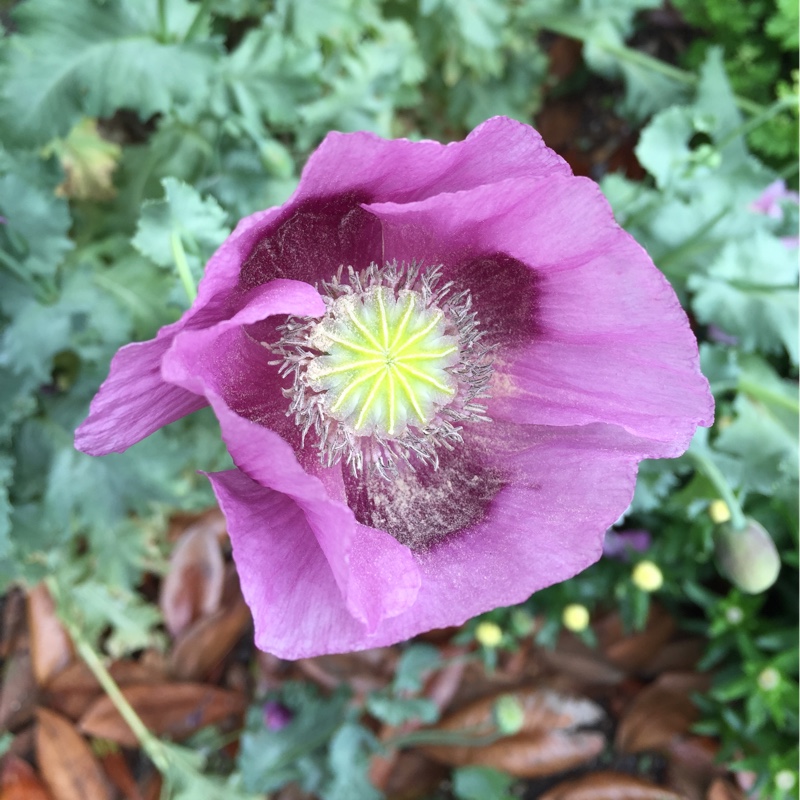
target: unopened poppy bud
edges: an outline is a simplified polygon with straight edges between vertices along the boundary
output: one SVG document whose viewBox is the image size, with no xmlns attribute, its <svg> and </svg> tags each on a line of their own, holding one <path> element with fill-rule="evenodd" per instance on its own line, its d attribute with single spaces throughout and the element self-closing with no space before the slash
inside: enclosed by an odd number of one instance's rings
<svg viewBox="0 0 800 800">
<path fill-rule="evenodd" d="M 502 695 L 496 702 L 493 708 L 495 723 L 499 731 L 506 735 L 513 735 L 517 733 L 522 729 L 524 722 L 524 710 L 520 703 L 514 695 Z"/>
<path fill-rule="evenodd" d="M 740 530 L 735 530 L 730 524 L 720 525 L 715 534 L 715 561 L 720 572 L 742 591 L 751 594 L 761 593 L 774 584 L 780 571 L 780 557 L 773 541 L 768 532 L 755 520 L 748 518 L 746 526 Z"/>
<path fill-rule="evenodd" d="M 580 632 L 586 629 L 589 625 L 590 617 L 588 609 L 584 606 L 580 604 L 570 604 L 563 609 L 562 616 L 562 624 L 569 630 L 576 632 Z"/>
<path fill-rule="evenodd" d="M 503 633 L 501 628 L 495 622 L 485 621 L 478 624 L 475 630 L 475 637 L 478 642 L 485 647 L 490 648 L 495 648 L 499 646 L 503 637 Z"/>
<path fill-rule="evenodd" d="M 637 564 L 632 573 L 632 582 L 640 589 L 648 593 L 657 591 L 663 586 L 663 574 L 659 567 L 652 561 L 646 560 Z"/>
<path fill-rule="evenodd" d="M 731 518 L 730 510 L 726 502 L 720 498 L 711 502 L 708 509 L 709 516 L 715 524 L 722 524 L 728 522 Z"/>
<path fill-rule="evenodd" d="M 768 692 L 777 688 L 780 682 L 781 677 L 779 672 L 774 667 L 767 667 L 760 672 L 757 678 L 758 686 L 764 691 Z"/>
</svg>

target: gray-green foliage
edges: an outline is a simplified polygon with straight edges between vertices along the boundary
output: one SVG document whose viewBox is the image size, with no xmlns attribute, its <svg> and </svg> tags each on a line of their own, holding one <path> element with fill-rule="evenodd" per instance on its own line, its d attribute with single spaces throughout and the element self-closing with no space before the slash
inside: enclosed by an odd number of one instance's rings
<svg viewBox="0 0 800 800">
<path fill-rule="evenodd" d="M 621 222 L 655 257 L 699 326 L 736 339 L 703 345 L 703 366 L 717 397 L 720 426 L 694 446 L 713 460 L 743 502 L 776 539 L 787 567 L 797 568 L 797 386 L 797 337 L 796 254 L 781 241 L 796 228 L 796 212 L 785 202 L 782 219 L 755 213 L 750 204 L 776 176 L 748 154 L 742 120 L 716 52 L 710 52 L 697 90 L 621 50 L 639 11 L 655 7 L 654 0 L 227 0 L 69 0 L 25 0 L 13 6 L 13 32 L 0 43 L 0 437 L 0 588 L 55 575 L 90 638 L 102 635 L 114 656 L 157 642 L 158 614 L 135 592 L 143 570 L 163 568 L 165 518 L 176 509 L 201 508 L 213 502 L 205 479 L 195 471 L 224 468 L 228 463 L 213 416 L 206 410 L 174 424 L 122 454 L 96 460 L 73 450 L 72 437 L 119 346 L 151 337 L 186 308 L 187 296 L 173 266 L 177 251 L 184 253 L 192 278 L 241 216 L 283 201 L 296 184 L 299 167 L 328 130 L 370 130 L 380 134 L 456 138 L 490 115 L 505 114 L 529 121 L 540 105 L 548 65 L 538 36 L 542 28 L 569 29 L 585 41 L 588 68 L 625 81 L 624 109 L 637 119 L 658 112 L 643 133 L 636 153 L 651 178 L 638 184 L 612 174 L 602 184 Z M 297 718 L 281 735 L 265 729 L 258 710 L 251 711 L 235 781 L 261 793 L 293 780 L 327 798 L 370 797 L 364 770 L 377 744 L 339 693 L 324 699 L 300 687 L 283 697 Z M 685 460 L 644 464 L 629 519 L 661 530 L 659 557 L 676 596 L 685 594 L 669 567 L 681 565 L 689 595 L 712 619 L 710 653 L 719 661 L 736 657 L 742 639 L 715 625 L 719 607 L 734 600 L 701 594 L 701 581 L 717 579 L 711 564 L 712 526 L 705 513 L 716 489 Z M 121 147 L 113 182 L 115 197 L 70 198 L 54 140 L 62 140 L 85 118 L 100 118 L 99 131 Z M 407 648 L 393 684 L 368 698 L 366 709 L 387 724 L 435 720 L 439 710 L 421 694 L 424 676 L 438 665 L 434 648 Z M 545 629 L 555 636 L 565 598 L 589 604 L 616 597 L 628 622 L 643 620 L 649 599 L 601 563 L 598 571 L 538 595 L 552 618 Z M 710 700 L 708 731 L 728 736 L 729 751 L 753 753 L 750 768 L 763 771 L 767 752 L 788 763 L 780 731 L 762 741 L 752 724 L 764 708 L 745 709 L 733 722 Z M 455 791 L 465 798 L 484 791 L 503 797 L 509 782 L 486 770 L 466 770 L 456 774 Z M 758 665 L 777 660 L 787 632 L 775 624 Z M 109 150 L 101 162 L 89 151 L 82 169 L 109 170 Z M 796 666 L 779 662 L 790 690 Z M 790 40 L 789 28 L 771 34 Z"/>
</svg>

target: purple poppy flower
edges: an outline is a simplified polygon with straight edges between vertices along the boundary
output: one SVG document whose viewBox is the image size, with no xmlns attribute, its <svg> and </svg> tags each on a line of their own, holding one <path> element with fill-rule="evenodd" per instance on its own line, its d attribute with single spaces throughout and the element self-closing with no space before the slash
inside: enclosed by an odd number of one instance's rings
<svg viewBox="0 0 800 800">
<path fill-rule="evenodd" d="M 193 308 L 153 340 L 121 348 L 76 437 L 77 448 L 96 455 L 124 449 L 162 426 L 210 403 L 237 469 L 209 475 L 228 525 L 245 598 L 254 614 L 257 646 L 287 659 L 380 646 L 526 599 L 532 592 L 573 575 L 600 558 L 605 531 L 630 503 L 639 460 L 682 454 L 699 424 L 711 424 L 714 404 L 700 369 L 696 342 L 674 292 L 640 246 L 615 224 L 608 204 L 593 181 L 577 177 L 528 125 L 494 117 L 459 143 L 386 141 L 368 133 L 330 134 L 306 164 L 298 189 L 286 204 L 246 217 L 208 263 Z"/>
</svg>

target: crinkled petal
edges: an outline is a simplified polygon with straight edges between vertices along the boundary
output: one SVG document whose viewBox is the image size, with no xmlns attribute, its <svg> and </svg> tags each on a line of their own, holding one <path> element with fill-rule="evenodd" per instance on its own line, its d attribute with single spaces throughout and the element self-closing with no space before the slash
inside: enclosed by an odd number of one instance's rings
<svg viewBox="0 0 800 800">
<path fill-rule="evenodd" d="M 367 629 L 356 621 L 347 609 L 330 567 L 300 505 L 287 495 L 262 486 L 237 470 L 208 475 L 227 521 L 243 594 L 254 616 L 256 645 L 283 658 L 293 659 L 336 650 L 343 630 L 360 632 L 361 637 L 368 636 Z M 353 533 L 351 566 L 362 604 L 370 608 L 384 604 L 393 614 L 405 609 L 414 602 L 419 588 L 419 572 L 409 552 L 384 532 L 356 525 Z"/>
<path fill-rule="evenodd" d="M 457 276 L 460 266 L 481 257 L 504 255 L 525 264 L 537 275 L 529 296 L 530 316 L 515 338 L 497 353 L 489 414 L 497 418 L 529 423 L 565 426 L 601 421 L 615 424 L 653 442 L 651 457 L 675 455 L 685 450 L 698 424 L 709 425 L 713 418 L 713 400 L 700 370 L 696 342 L 675 293 L 644 250 L 614 222 L 610 208 L 595 184 L 585 179 L 552 177 L 540 181 L 512 180 L 453 195 L 444 195 L 409 204 L 373 204 L 365 208 L 382 220 L 386 257 L 409 261 L 424 255 L 427 263 L 444 263 L 450 277 Z"/>
<path fill-rule="evenodd" d="M 313 559 L 313 549 L 307 545 L 301 556 L 284 530 L 294 532 L 303 515 L 279 517 L 256 502 L 258 495 L 251 481 L 227 473 L 222 491 L 219 475 L 213 477 L 218 498 L 227 518 L 245 596 L 255 616 L 257 646 L 284 657 L 296 658 L 382 646 L 407 639 L 423 631 L 456 625 L 488 610 L 521 602 L 535 591 L 568 578 L 600 558 L 604 533 L 626 508 L 633 494 L 640 442 L 618 428 L 598 425 L 574 428 L 536 428 L 532 426 L 503 426 L 483 442 L 487 458 L 495 458 L 510 479 L 493 501 L 483 521 L 416 556 L 422 582 L 415 602 L 405 612 L 384 620 L 372 633 L 356 622 L 337 593 L 330 572 Z M 377 541 L 364 539 L 364 554 L 377 547 Z M 307 542 L 313 541 L 310 530 L 304 528 Z M 407 591 L 402 582 L 393 584 L 400 591 Z"/>
<path fill-rule="evenodd" d="M 242 262 L 251 251 L 266 225 L 277 215 L 277 209 L 270 209 L 250 216 L 242 221 L 209 261 L 199 287 L 197 300 L 178 322 L 162 328 L 155 339 L 128 345 L 120 349 L 111 362 L 109 373 L 92 402 L 89 415 L 76 431 L 75 444 L 77 449 L 95 456 L 122 451 L 164 426 L 207 405 L 204 399 L 166 382 L 161 378 L 161 359 L 170 347 L 176 335 L 187 328 L 200 328 L 219 322 L 237 311 L 247 296 L 236 288 Z"/>
<path fill-rule="evenodd" d="M 173 340 L 170 335 L 152 340 L 128 345 L 120 349 L 112 360 L 109 375 L 92 401 L 89 415 L 75 432 L 75 447 L 79 450 L 97 456 L 123 451 L 160 428 L 208 404 L 204 399 L 181 388 L 164 382 L 161 376 L 161 359 Z"/>
<path fill-rule="evenodd" d="M 395 604 L 408 602 L 408 592 L 397 594 L 385 570 L 367 571 L 357 547 L 355 518 L 347 505 L 331 498 L 322 481 L 302 468 L 292 448 L 278 433 L 238 414 L 232 409 L 220 391 L 230 387 L 228 370 L 235 357 L 230 348 L 230 336 L 240 337 L 243 326 L 261 321 L 272 315 L 290 313 L 315 317 L 324 311 L 324 304 L 314 288 L 298 281 L 279 280 L 253 290 L 248 304 L 233 317 L 205 330 L 180 332 L 163 362 L 162 369 L 165 380 L 204 396 L 211 405 L 221 425 L 222 436 L 235 463 L 244 473 L 264 487 L 283 493 L 292 499 L 303 512 L 352 615 L 368 626 L 374 626 L 382 619 L 403 610 Z M 410 553 L 402 547 L 413 569 Z M 264 350 L 263 359 L 268 360 L 270 355 Z M 221 358 L 220 347 L 227 348 Z"/>
</svg>

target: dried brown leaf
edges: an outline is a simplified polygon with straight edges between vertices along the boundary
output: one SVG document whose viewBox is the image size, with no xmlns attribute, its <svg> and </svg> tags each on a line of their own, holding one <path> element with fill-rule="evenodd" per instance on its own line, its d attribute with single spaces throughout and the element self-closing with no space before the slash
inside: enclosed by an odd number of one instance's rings
<svg viewBox="0 0 800 800">
<path fill-rule="evenodd" d="M 36 751 L 38 764 L 43 777 L 55 800 L 111 800 L 113 795 L 100 766 L 87 743 L 66 718 L 46 709 L 38 709 L 37 714 Z"/>
<path fill-rule="evenodd" d="M 211 516 L 200 519 L 181 534 L 171 556 L 169 569 L 161 586 L 160 605 L 167 629 L 176 637 L 198 618 L 214 613 L 219 607 L 224 584 L 224 562 L 218 538 L 224 530 L 224 519 Z"/>
<path fill-rule="evenodd" d="M 110 781 L 119 791 L 126 800 L 143 800 L 143 797 L 135 780 L 123 753 L 118 750 L 104 754 L 101 758 L 103 768 Z"/>
<path fill-rule="evenodd" d="M 640 671 L 657 656 L 662 647 L 668 642 L 675 632 L 676 626 L 672 617 L 660 605 L 652 604 L 644 630 L 626 635 L 618 612 L 611 613 L 595 625 L 595 632 L 598 637 L 601 649 L 609 662 L 626 671 L 633 672 Z"/>
<path fill-rule="evenodd" d="M 240 593 L 231 602 L 211 615 L 197 620 L 179 636 L 169 656 L 168 666 L 170 674 L 180 680 L 197 680 L 206 678 L 214 667 L 226 656 L 247 629 L 251 622 L 251 614 Z"/>
<path fill-rule="evenodd" d="M 746 800 L 746 795 L 742 790 L 726 779 L 721 778 L 717 778 L 710 786 L 706 795 L 706 800 Z"/>
<path fill-rule="evenodd" d="M 568 631 L 563 631 L 554 650 L 542 649 L 538 654 L 540 658 L 560 675 L 568 675 L 584 685 L 617 685 L 625 678 L 624 670 L 608 662 L 598 648 L 591 648 L 574 634 Z"/>
<path fill-rule="evenodd" d="M 154 685 L 134 685 L 122 689 L 123 694 L 147 727 L 157 735 L 179 740 L 189 736 L 200 728 L 232 718 L 238 719 L 243 713 L 246 703 L 242 695 L 204 684 L 188 683 L 165 683 Z M 135 747 L 138 743 L 135 736 L 106 695 L 94 702 L 81 719 L 78 727 L 85 734 L 114 741 L 124 746 Z"/>
<path fill-rule="evenodd" d="M 45 584 L 41 582 L 29 592 L 27 607 L 28 623 L 33 671 L 39 686 L 45 686 L 53 677 L 70 663 L 74 656 L 74 650 L 70 639 L 57 616 L 54 603 Z"/>
<path fill-rule="evenodd" d="M 50 681 L 45 695 L 48 706 L 74 721 L 80 719 L 89 707 L 102 693 L 102 689 L 94 676 L 83 661 L 79 660 L 70 664 Z M 110 668 L 110 672 L 116 683 L 121 686 L 140 684 L 151 684 L 163 682 L 165 677 L 163 673 L 138 661 L 121 660 L 113 663 Z"/>
<path fill-rule="evenodd" d="M 16 756 L 6 754 L 0 765 L 0 800 L 52 800 L 51 796 L 36 774 L 32 767 L 24 760 Z"/>
<path fill-rule="evenodd" d="M 605 737 L 600 733 L 575 729 L 598 723 L 605 714 L 599 706 L 588 699 L 557 692 L 547 687 L 535 687 L 507 693 L 516 698 L 523 711 L 523 722 L 521 730 L 513 736 L 503 738 L 491 744 L 481 746 L 463 745 L 427 745 L 419 749 L 426 755 L 450 766 L 477 765 L 489 766 L 519 777 L 534 777 L 553 774 L 583 763 L 599 754 L 605 746 Z M 465 737 L 483 737 L 496 731 L 493 719 L 493 709 L 499 694 L 475 702 L 449 716 L 431 730 L 463 733 Z"/>
<path fill-rule="evenodd" d="M 539 800 L 684 800 L 681 796 L 638 777 L 609 771 L 592 773 L 576 779 L 562 782 L 541 796 Z"/>
<path fill-rule="evenodd" d="M 676 738 L 685 736 L 697 717 L 697 710 L 690 698 L 691 692 L 704 690 L 708 684 L 707 677 L 691 673 L 666 673 L 637 694 L 622 717 L 617 730 L 615 744 L 618 749 L 631 753 L 653 750 L 668 754 Z"/>
<path fill-rule="evenodd" d="M 3 669 L 2 684 L 0 688 L 0 730 L 14 730 L 24 725 L 32 719 L 39 693 L 33 672 L 30 653 L 27 648 L 21 648 L 16 650 L 6 662 Z"/>
<path fill-rule="evenodd" d="M 26 606 L 26 598 L 24 592 L 18 588 L 10 589 L 5 595 L 0 620 L 0 659 L 5 660 L 15 650 L 23 644 L 20 640 L 27 636 Z"/>
</svg>

